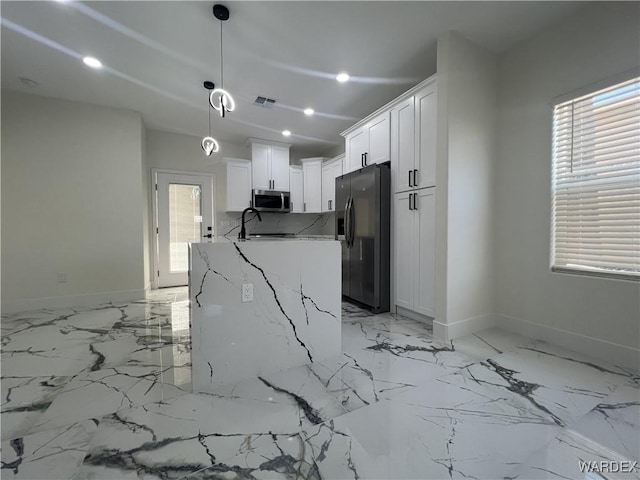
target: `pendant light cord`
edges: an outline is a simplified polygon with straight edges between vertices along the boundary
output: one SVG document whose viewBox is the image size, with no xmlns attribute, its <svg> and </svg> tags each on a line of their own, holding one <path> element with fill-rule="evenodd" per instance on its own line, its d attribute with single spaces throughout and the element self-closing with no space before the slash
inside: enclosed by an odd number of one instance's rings
<svg viewBox="0 0 640 480">
<path fill-rule="evenodd" d="M 221 69 L 221 88 L 224 88 L 224 71 L 223 50 L 223 23 L 224 22 L 220 21 L 220 47 Z"/>
<path fill-rule="evenodd" d="M 208 116 L 209 135 L 210 137 L 212 136 L 211 129 L 211 106 L 209 100 L 209 95 L 207 95 Z"/>
</svg>

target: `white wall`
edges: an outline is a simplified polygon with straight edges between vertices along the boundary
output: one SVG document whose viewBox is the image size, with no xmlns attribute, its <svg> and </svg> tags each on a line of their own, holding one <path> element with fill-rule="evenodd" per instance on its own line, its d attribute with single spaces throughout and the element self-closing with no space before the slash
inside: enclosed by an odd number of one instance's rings
<svg viewBox="0 0 640 480">
<path fill-rule="evenodd" d="M 120 291 L 119 298 L 141 298 L 144 287 L 142 160 L 142 125 L 139 113 L 4 91 L 2 97 L 2 311 L 37 307 L 44 303 L 50 306 L 117 297 L 100 295 Z M 68 273 L 68 283 L 57 283 L 60 272 Z"/>
<path fill-rule="evenodd" d="M 441 339 L 455 338 L 486 327 L 493 317 L 493 234 L 492 229 L 493 179 L 495 148 L 496 88 L 497 60 L 493 54 L 451 31 L 438 39 L 438 143 L 436 181 L 436 317 L 434 321 L 434 333 Z"/>
<path fill-rule="evenodd" d="M 496 255 L 496 311 L 504 316 L 500 324 L 516 329 L 528 327 L 532 335 L 553 338 L 569 338 L 572 334 L 578 344 L 586 345 L 589 338 L 634 348 L 640 347 L 640 285 L 636 282 L 551 273 L 549 268 L 550 256 L 550 183 L 552 111 L 550 101 L 554 98 L 637 66 L 640 61 L 640 5 L 636 2 L 605 2 L 587 6 L 576 15 L 529 40 L 501 56 L 499 64 L 499 135 L 496 177 L 495 233 Z M 600 349 L 604 344 L 592 341 L 588 344 Z"/>
</svg>

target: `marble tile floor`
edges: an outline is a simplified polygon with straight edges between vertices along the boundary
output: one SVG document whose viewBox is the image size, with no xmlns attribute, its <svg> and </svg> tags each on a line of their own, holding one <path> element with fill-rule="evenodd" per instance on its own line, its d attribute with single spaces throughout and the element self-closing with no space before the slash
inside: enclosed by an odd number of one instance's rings
<svg viewBox="0 0 640 480">
<path fill-rule="evenodd" d="M 27 312 L 2 317 L 1 478 L 36 479 L 454 479 L 640 478 L 640 418 L 640 374 L 527 338 L 492 329 L 443 345 L 434 340 L 428 325 L 391 314 L 374 315 L 349 304 L 343 305 L 342 354 L 337 358 L 262 376 L 207 394 L 191 392 L 189 316 L 186 288 L 156 291 L 149 299 L 119 305 Z M 590 473 L 580 471 L 580 462 L 594 462 Z"/>
</svg>

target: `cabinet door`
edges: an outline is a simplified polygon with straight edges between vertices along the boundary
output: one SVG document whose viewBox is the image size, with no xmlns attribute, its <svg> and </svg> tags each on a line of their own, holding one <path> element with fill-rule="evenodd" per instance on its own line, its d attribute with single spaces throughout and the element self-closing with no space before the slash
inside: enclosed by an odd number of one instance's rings
<svg viewBox="0 0 640 480">
<path fill-rule="evenodd" d="M 337 157 L 335 161 L 331 162 L 333 166 L 333 173 L 334 179 L 338 177 L 343 175 L 343 166 L 344 156 L 339 156 L 341 157 Z M 335 188 L 335 184 L 334 182 L 334 186 Z"/>
<path fill-rule="evenodd" d="M 345 161 L 345 173 L 347 173 L 362 168 L 362 155 L 368 151 L 368 145 L 369 141 L 368 136 L 369 130 L 365 126 L 349 134 L 345 139 L 345 152 L 346 156 Z"/>
<path fill-rule="evenodd" d="M 241 211 L 250 206 L 251 198 L 251 162 L 247 161 L 233 160 L 227 160 L 226 167 L 226 211 Z"/>
<path fill-rule="evenodd" d="M 394 203 L 395 238 L 394 237 L 395 251 L 395 305 L 413 310 L 415 284 L 414 273 L 415 269 L 414 246 L 415 229 L 414 212 L 410 207 L 411 192 L 405 192 L 403 193 L 395 194 Z"/>
<path fill-rule="evenodd" d="M 267 145 L 253 144 L 252 147 L 252 175 L 253 189 L 268 190 L 270 189 L 271 172 L 270 161 L 271 147 Z"/>
<path fill-rule="evenodd" d="M 285 147 L 273 146 L 271 148 L 271 178 L 273 181 L 273 190 L 282 191 L 290 191 L 289 176 L 289 149 Z"/>
<path fill-rule="evenodd" d="M 385 162 L 390 160 L 390 113 L 387 111 L 377 117 L 367 124 L 369 141 L 369 145 L 367 150 L 366 165 Z"/>
<path fill-rule="evenodd" d="M 435 263 L 435 187 L 414 191 L 413 195 L 417 197 L 414 202 L 416 222 L 416 251 L 415 266 L 416 270 L 415 281 L 414 306 L 413 310 L 421 314 L 434 317 Z"/>
<path fill-rule="evenodd" d="M 436 130 L 437 120 L 436 86 L 432 85 L 416 95 L 416 130 L 417 134 L 416 161 L 416 165 L 417 173 L 416 177 L 417 187 L 421 188 L 435 186 L 436 184 L 435 174 L 436 162 Z"/>
<path fill-rule="evenodd" d="M 292 166 L 290 169 L 290 204 L 292 213 L 303 213 L 303 173 L 301 167 Z"/>
<path fill-rule="evenodd" d="M 321 189 L 322 175 L 322 159 L 303 162 L 304 206 L 304 211 L 307 213 L 320 213 L 322 210 L 322 193 Z"/>
<path fill-rule="evenodd" d="M 325 163 L 322 167 L 322 211 L 326 212 L 334 210 L 335 183 L 334 170 L 334 161 L 329 163 Z"/>
<path fill-rule="evenodd" d="M 413 181 L 414 169 L 414 163 L 416 147 L 415 142 L 415 124 L 414 97 L 410 97 L 392 109 L 391 114 L 391 159 L 394 176 L 394 191 L 399 192 L 406 191 L 414 187 Z"/>
</svg>

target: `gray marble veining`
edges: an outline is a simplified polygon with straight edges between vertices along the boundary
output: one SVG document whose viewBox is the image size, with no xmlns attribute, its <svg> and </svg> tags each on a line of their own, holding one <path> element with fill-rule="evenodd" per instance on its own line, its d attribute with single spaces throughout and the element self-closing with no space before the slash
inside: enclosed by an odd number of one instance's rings
<svg viewBox="0 0 640 480">
<path fill-rule="evenodd" d="M 492 329 L 442 345 L 434 340 L 429 325 L 391 314 L 376 315 L 344 303 L 342 314 L 342 353 L 334 357 L 224 385 L 208 393 L 191 393 L 191 352 L 188 305 L 185 289 L 156 292 L 150 299 L 129 304 L 15 314 L 2 319 L 2 478 L 43 479 L 406 479 L 445 479 L 640 478 L 640 470 L 633 464 L 640 461 L 640 375 L 630 371 L 540 342 Z M 617 465 L 630 470 L 614 474 L 580 471 L 587 466 Z M 303 309 L 296 320 L 305 321 Z"/>
</svg>

